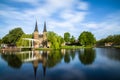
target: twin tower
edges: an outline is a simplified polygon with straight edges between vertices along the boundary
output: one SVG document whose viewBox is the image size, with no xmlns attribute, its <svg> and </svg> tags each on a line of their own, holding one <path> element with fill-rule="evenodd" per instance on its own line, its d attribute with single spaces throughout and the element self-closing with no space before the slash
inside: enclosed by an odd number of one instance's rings
<svg viewBox="0 0 120 80">
<path fill-rule="evenodd" d="M 34 48 L 47 48 L 48 47 L 47 44 L 48 46 L 47 35 L 46 22 L 44 22 L 44 26 L 43 33 L 41 34 L 39 34 L 37 22 L 36 20 L 35 29 L 33 34 L 34 44 Z"/>
</svg>

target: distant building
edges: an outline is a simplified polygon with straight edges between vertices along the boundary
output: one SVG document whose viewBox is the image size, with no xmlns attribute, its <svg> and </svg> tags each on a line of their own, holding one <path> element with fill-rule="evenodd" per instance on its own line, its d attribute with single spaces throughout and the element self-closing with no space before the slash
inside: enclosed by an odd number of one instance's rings
<svg viewBox="0 0 120 80">
<path fill-rule="evenodd" d="M 36 20 L 35 29 L 33 34 L 34 44 L 34 48 L 41 48 L 39 47 L 47 48 L 48 46 L 47 35 L 46 22 L 44 22 L 44 26 L 43 33 L 41 34 L 39 34 L 37 22 Z"/>
<path fill-rule="evenodd" d="M 104 44 L 106 45 L 104 46 L 108 47 L 113 45 L 113 42 L 108 42 Z"/>
</svg>

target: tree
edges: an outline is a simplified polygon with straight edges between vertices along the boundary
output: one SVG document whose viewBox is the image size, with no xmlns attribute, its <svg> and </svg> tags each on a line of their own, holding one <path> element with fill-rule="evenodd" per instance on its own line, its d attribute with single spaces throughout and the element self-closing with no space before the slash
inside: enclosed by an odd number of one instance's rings
<svg viewBox="0 0 120 80">
<path fill-rule="evenodd" d="M 79 40 L 80 44 L 87 46 L 90 45 L 91 46 L 95 44 L 96 40 L 94 36 L 91 32 L 85 31 L 81 33 L 79 37 Z"/>
<path fill-rule="evenodd" d="M 2 43 L 10 44 L 14 44 L 15 46 L 16 43 L 22 35 L 23 34 L 24 34 L 23 30 L 20 28 L 16 28 L 12 29 L 10 32 L 9 30 L 9 34 L 8 34 L 2 38 Z"/>
<path fill-rule="evenodd" d="M 32 40 L 32 34 L 23 34 L 20 38 L 16 43 L 16 45 L 20 47 L 21 46 L 28 46 L 33 44 L 31 42 L 30 44 L 28 40 L 24 40 L 24 38 L 31 38 Z"/>
<path fill-rule="evenodd" d="M 98 41 L 97 42 L 97 46 L 104 46 L 106 42 L 107 43 L 112 42 L 114 46 L 115 45 L 120 45 L 120 34 L 116 35 L 110 35 L 107 37 Z"/>
<path fill-rule="evenodd" d="M 0 46 L 2 42 L 2 39 L 0 39 Z"/>
<path fill-rule="evenodd" d="M 65 42 L 69 42 L 70 40 L 70 34 L 71 33 L 68 32 L 64 33 L 64 38 Z"/>
<path fill-rule="evenodd" d="M 56 49 L 60 49 L 61 46 L 64 41 L 62 37 L 57 35 L 57 34 L 51 31 L 47 32 L 47 38 L 50 43 L 51 43 L 50 47 Z"/>
<path fill-rule="evenodd" d="M 73 35 L 70 40 L 71 43 L 74 43 L 75 41 L 75 37 Z"/>
</svg>

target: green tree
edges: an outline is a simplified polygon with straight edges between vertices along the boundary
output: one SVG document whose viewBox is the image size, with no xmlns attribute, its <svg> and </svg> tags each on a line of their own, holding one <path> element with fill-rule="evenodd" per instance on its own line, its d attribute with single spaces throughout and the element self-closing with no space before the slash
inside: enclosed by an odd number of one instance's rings
<svg viewBox="0 0 120 80">
<path fill-rule="evenodd" d="M 0 46 L 2 42 L 2 39 L 0 39 Z"/>
<path fill-rule="evenodd" d="M 70 40 L 71 43 L 74 43 L 75 41 L 75 37 L 73 35 Z"/>
<path fill-rule="evenodd" d="M 81 33 L 79 37 L 79 41 L 82 45 L 89 46 L 87 45 L 91 46 L 95 44 L 96 40 L 94 36 L 91 32 L 85 31 Z"/>
<path fill-rule="evenodd" d="M 47 37 L 48 41 L 52 44 L 51 45 L 50 47 L 56 49 L 60 49 L 61 46 L 64 41 L 62 37 L 57 35 L 57 34 L 51 31 L 50 31 L 48 32 L 47 33 Z"/>
<path fill-rule="evenodd" d="M 65 42 L 69 42 L 70 40 L 70 34 L 71 33 L 68 32 L 64 33 L 64 38 Z"/>
<path fill-rule="evenodd" d="M 115 45 L 120 45 L 120 35 L 119 34 L 117 35 L 110 35 L 107 37 L 98 41 L 97 42 L 97 46 L 104 46 L 106 44 L 104 43 L 112 42 L 114 46 Z"/>
<path fill-rule="evenodd" d="M 23 34 L 20 38 L 16 43 L 16 45 L 20 47 L 21 46 L 28 46 L 33 44 L 28 42 L 30 41 L 23 39 L 26 38 L 31 38 L 32 40 L 32 34 Z"/>
<path fill-rule="evenodd" d="M 16 44 L 17 40 L 19 40 L 19 39 L 22 35 L 23 34 L 24 34 L 23 30 L 20 28 L 16 28 L 12 29 L 10 32 L 9 30 L 9 34 L 5 35 L 2 39 L 2 43 L 11 44 Z"/>
</svg>

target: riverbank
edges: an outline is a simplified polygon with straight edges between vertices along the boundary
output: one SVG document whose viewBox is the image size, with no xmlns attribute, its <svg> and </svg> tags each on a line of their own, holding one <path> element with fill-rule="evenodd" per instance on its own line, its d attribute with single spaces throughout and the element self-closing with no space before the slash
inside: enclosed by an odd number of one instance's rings
<svg viewBox="0 0 120 80">
<path fill-rule="evenodd" d="M 114 48 L 119 48 L 120 50 L 120 46 L 114 46 Z"/>
<path fill-rule="evenodd" d="M 53 48 L 35 48 L 37 49 L 33 49 L 36 50 L 53 50 Z"/>
<path fill-rule="evenodd" d="M 60 48 L 58 49 L 75 49 L 88 48 L 94 48 L 91 46 L 86 46 L 88 47 L 82 46 L 63 46 Z M 34 50 L 56 50 L 53 48 L 37 48 Z"/>
<path fill-rule="evenodd" d="M 120 46 L 96 46 L 99 48 L 120 48 Z"/>
<path fill-rule="evenodd" d="M 0 51 L 20 51 L 20 48 L 0 48 Z"/>
<path fill-rule="evenodd" d="M 94 48 L 91 46 L 85 46 L 87 47 L 83 46 L 62 46 L 61 49 L 74 49 L 87 48 Z"/>
</svg>

